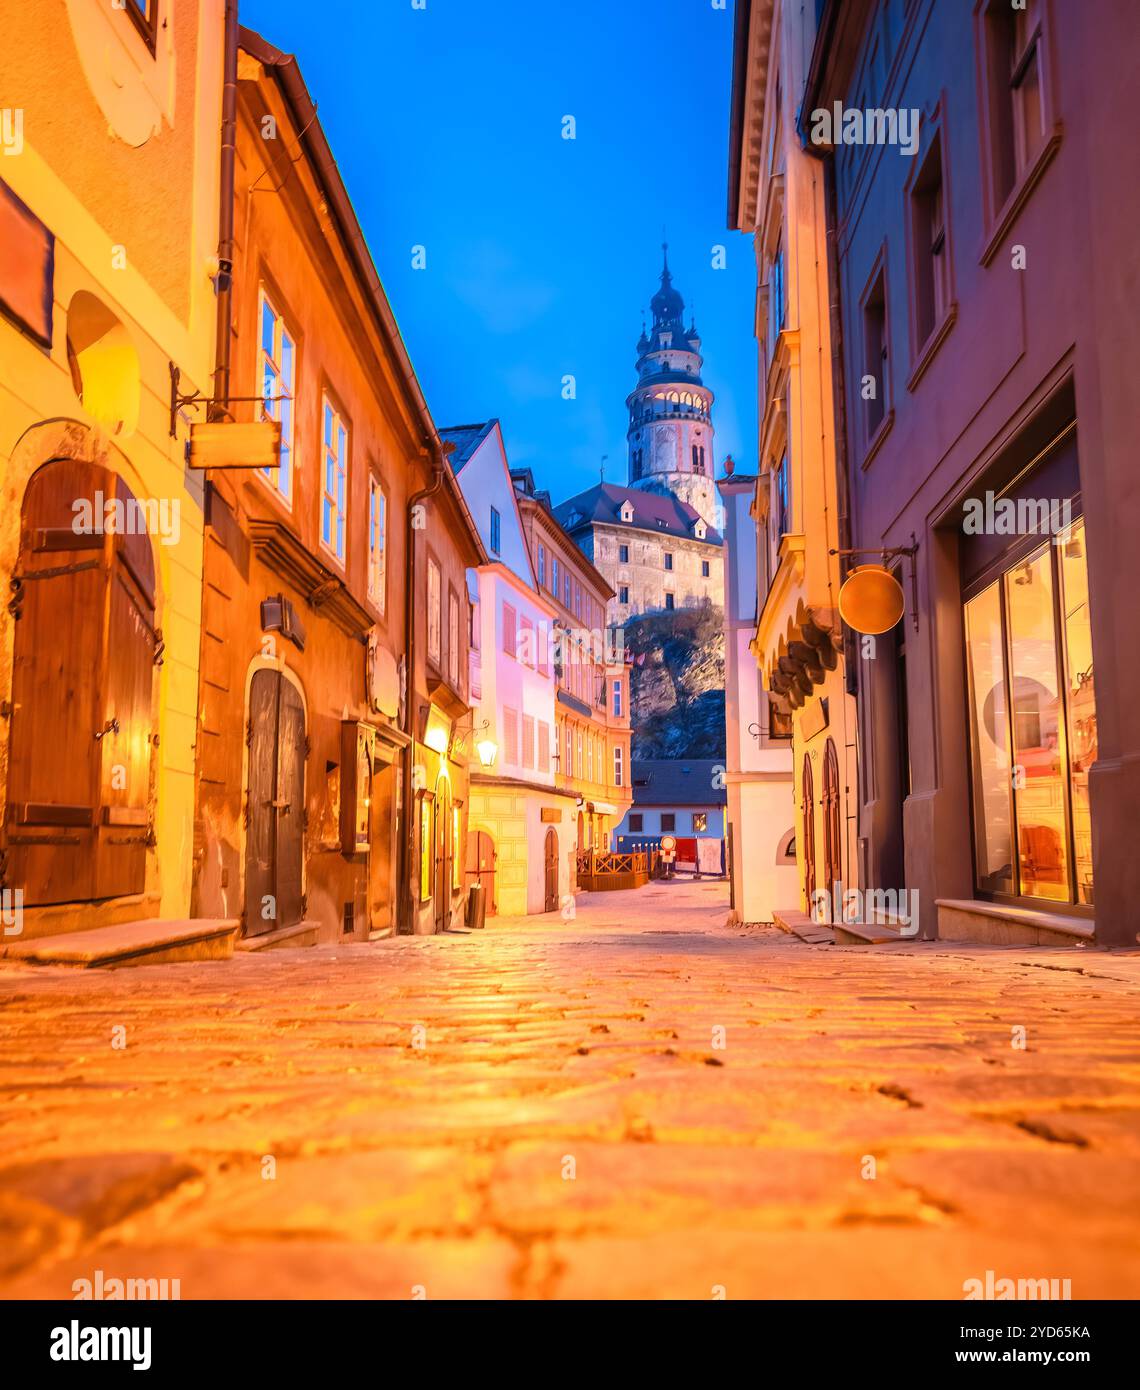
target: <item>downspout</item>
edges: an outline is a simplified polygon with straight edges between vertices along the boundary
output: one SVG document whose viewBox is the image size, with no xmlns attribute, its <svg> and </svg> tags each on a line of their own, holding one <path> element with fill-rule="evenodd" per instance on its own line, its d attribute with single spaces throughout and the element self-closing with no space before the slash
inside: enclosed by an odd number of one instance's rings
<svg viewBox="0 0 1140 1390">
<path fill-rule="evenodd" d="M 216 282 L 217 300 L 215 362 L 211 415 L 215 419 L 228 413 L 230 389 L 236 145 L 237 73 L 239 39 L 238 0 L 226 0 L 224 24 L 224 53 L 221 136 L 218 266 Z"/>
<path fill-rule="evenodd" d="M 405 888 L 405 931 L 414 932 L 417 876 L 412 873 L 416 863 L 414 770 L 415 766 L 415 694 L 416 652 L 415 648 L 416 580 L 416 532 L 421 529 L 415 525 L 416 511 L 442 488 L 448 466 L 442 443 L 436 434 L 432 442 L 435 455 L 432 482 L 409 498 L 406 523 L 405 590 L 405 692 L 403 730 L 410 738 L 403 751 L 404 818 L 404 867 L 400 876 Z"/>
<path fill-rule="evenodd" d="M 839 268 L 837 252 L 835 166 L 834 158 L 824 158 L 825 195 L 825 215 L 829 296 L 829 326 L 832 354 L 833 415 L 835 424 L 835 454 L 837 481 L 837 532 L 839 549 L 850 549 L 852 544 L 843 353 L 843 335 Z M 859 687 L 855 633 L 844 624 L 845 681 L 848 694 L 855 696 Z M 841 582 L 850 566 L 850 557 L 840 557 Z"/>
<path fill-rule="evenodd" d="M 825 217 L 829 295 L 829 325 L 832 355 L 833 412 L 835 427 L 835 454 L 837 497 L 837 528 L 838 548 L 848 551 L 852 545 L 852 529 L 848 458 L 840 280 L 836 225 L 835 159 L 827 156 L 824 160 L 825 196 Z M 845 685 L 846 691 L 853 699 L 858 693 L 858 646 L 855 632 L 846 624 L 842 624 Z M 846 861 L 850 872 L 858 842 L 858 813 L 854 826 L 855 845 L 851 844 L 852 816 L 845 816 Z M 856 777 L 855 798 L 857 807 L 862 805 L 861 770 L 862 759 L 856 757 Z M 851 566 L 850 557 L 839 556 L 839 567 L 841 584 Z M 858 864 L 859 881 L 863 882 L 865 865 Z M 856 739 L 858 739 L 858 710 L 856 716 Z"/>
</svg>

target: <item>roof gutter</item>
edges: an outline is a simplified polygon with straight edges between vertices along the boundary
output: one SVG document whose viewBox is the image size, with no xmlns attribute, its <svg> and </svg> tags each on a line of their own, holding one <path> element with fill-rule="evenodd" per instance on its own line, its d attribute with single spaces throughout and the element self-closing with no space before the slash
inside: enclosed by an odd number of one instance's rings
<svg viewBox="0 0 1140 1390">
<path fill-rule="evenodd" d="M 447 462 L 445 451 L 365 240 L 338 167 L 294 55 L 283 53 L 249 28 L 240 27 L 240 45 L 274 74 L 292 114 L 301 138 L 325 192 L 331 212 L 362 283 L 366 286 L 374 317 L 399 372 L 406 397 L 420 425 L 433 461 L 433 484 L 424 492 L 425 497 L 437 491 L 440 483 L 449 491 L 467 527 L 477 565 L 486 562 L 486 553 L 469 509 Z"/>
</svg>

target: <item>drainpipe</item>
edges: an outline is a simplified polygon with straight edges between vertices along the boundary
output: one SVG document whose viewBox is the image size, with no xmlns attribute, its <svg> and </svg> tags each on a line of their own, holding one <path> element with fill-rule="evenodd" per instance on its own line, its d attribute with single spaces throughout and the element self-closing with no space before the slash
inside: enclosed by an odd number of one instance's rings
<svg viewBox="0 0 1140 1390">
<path fill-rule="evenodd" d="M 413 868 L 416 862 L 414 769 L 415 765 L 415 685 L 416 657 L 415 645 L 416 579 L 416 532 L 415 519 L 417 508 L 424 504 L 442 488 L 448 466 L 443 443 L 435 434 L 431 442 L 434 455 L 432 482 L 409 498 L 407 510 L 405 573 L 405 689 L 403 731 L 410 736 L 403 752 L 404 766 L 403 772 L 405 829 L 403 850 L 404 864 L 401 879 L 405 888 L 406 924 L 408 932 L 414 931 L 414 917 L 416 909 L 416 881 L 413 875 Z"/>
<path fill-rule="evenodd" d="M 837 481 L 837 528 L 839 549 L 850 549 L 852 544 L 843 353 L 843 341 L 839 269 L 837 256 L 835 165 L 833 158 L 825 158 L 824 162 L 826 238 L 829 292 L 829 325 L 832 353 L 833 413 L 835 425 L 835 453 Z M 855 634 L 845 625 L 843 630 L 846 687 L 849 694 L 856 695 L 858 686 L 858 672 Z M 849 557 L 840 557 L 841 580 L 850 566 Z"/>
<path fill-rule="evenodd" d="M 228 409 L 230 384 L 234 234 L 234 199 L 236 148 L 237 69 L 239 39 L 238 0 L 226 0 L 224 24 L 224 57 L 221 137 L 218 269 L 216 282 L 217 302 L 214 386 L 212 395 L 215 406 L 212 415 L 219 416 Z"/>
</svg>

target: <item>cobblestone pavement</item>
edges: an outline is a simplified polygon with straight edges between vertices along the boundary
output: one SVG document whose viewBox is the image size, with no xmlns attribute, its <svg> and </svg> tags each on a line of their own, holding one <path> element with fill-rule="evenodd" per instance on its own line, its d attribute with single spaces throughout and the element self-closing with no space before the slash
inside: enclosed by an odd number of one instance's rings
<svg viewBox="0 0 1140 1390">
<path fill-rule="evenodd" d="M 182 1297 L 602 1297 L 961 1297 L 967 1278 L 1070 1278 L 1073 1297 L 1140 1297 L 1140 1036 L 1140 954 L 905 944 L 870 949 L 807 945 L 770 928 L 727 929 L 725 885 L 703 882 L 581 897 L 576 918 L 493 919 L 483 933 L 237 956 L 233 961 L 90 971 L 0 966 L 0 1297 L 70 1297 L 75 1278 L 179 1278 Z"/>
</svg>

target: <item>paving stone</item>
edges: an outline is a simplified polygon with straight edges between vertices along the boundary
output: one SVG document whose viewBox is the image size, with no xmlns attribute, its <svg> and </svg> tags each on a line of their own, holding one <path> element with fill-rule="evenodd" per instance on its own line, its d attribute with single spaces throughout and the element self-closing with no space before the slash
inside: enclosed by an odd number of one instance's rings
<svg viewBox="0 0 1140 1390">
<path fill-rule="evenodd" d="M 68 1297 L 75 1278 L 179 1278 L 182 1298 L 435 1297 L 686 1297 L 959 1298 L 968 1277 L 1071 1278 L 1075 1298 L 1140 1296 L 1140 1210 L 1133 1199 L 1140 1174 L 1140 953 L 1105 953 L 924 943 L 843 952 L 768 928 L 728 928 L 724 885 L 681 883 L 621 894 L 579 895 L 574 919 L 491 919 L 481 933 L 236 954 L 232 959 L 81 972 L 5 959 L 0 974 L 0 1298 Z"/>
</svg>

